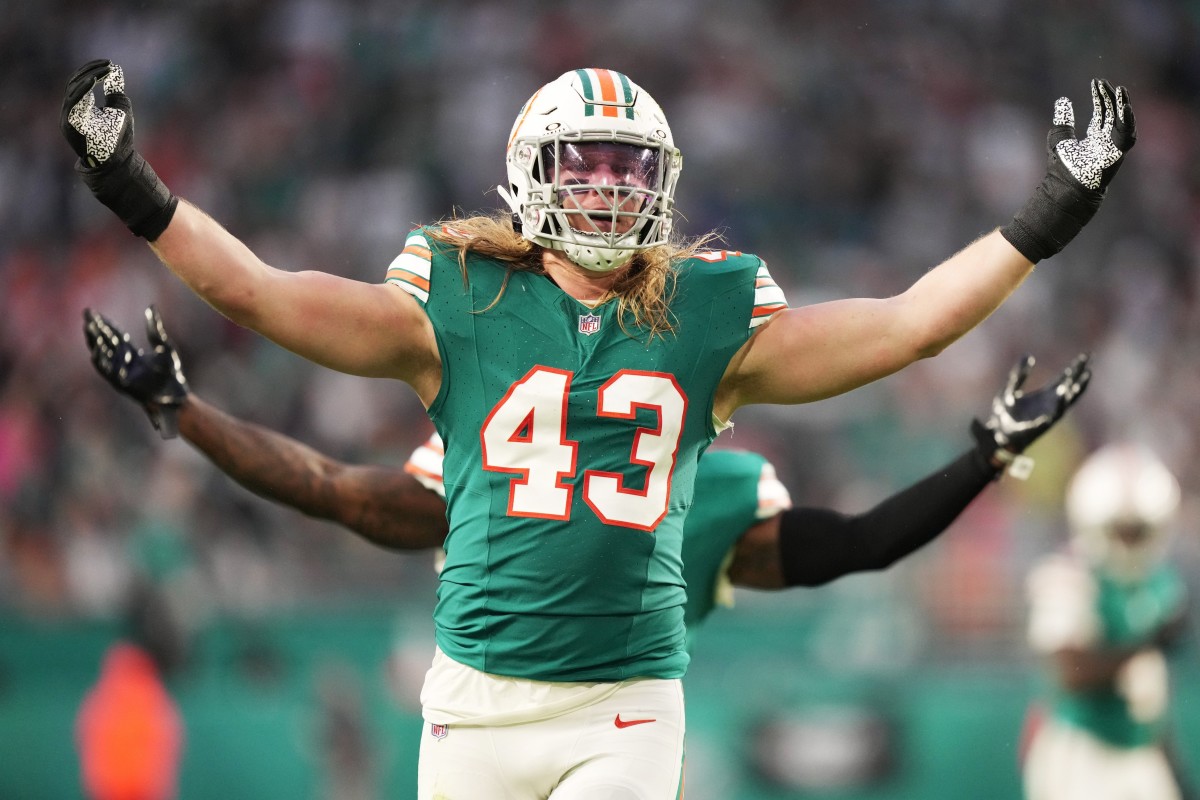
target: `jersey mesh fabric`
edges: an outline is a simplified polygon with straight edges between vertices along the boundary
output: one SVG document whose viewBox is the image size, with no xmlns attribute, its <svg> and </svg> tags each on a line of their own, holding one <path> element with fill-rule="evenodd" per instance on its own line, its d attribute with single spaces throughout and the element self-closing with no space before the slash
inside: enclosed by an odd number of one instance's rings
<svg viewBox="0 0 1200 800">
<path fill-rule="evenodd" d="M 699 626 L 718 605 L 731 605 L 721 600 L 727 556 L 745 530 L 757 522 L 774 516 L 791 507 L 790 494 L 778 479 L 772 464 L 758 454 L 736 450 L 707 450 L 699 460 L 696 473 L 694 501 L 684 521 L 682 549 L 687 596 L 684 614 L 688 653 L 692 651 Z M 410 456 L 405 468 L 431 490 L 444 497 L 445 493 L 441 478 L 443 446 L 439 436 L 435 433 Z"/>
</svg>

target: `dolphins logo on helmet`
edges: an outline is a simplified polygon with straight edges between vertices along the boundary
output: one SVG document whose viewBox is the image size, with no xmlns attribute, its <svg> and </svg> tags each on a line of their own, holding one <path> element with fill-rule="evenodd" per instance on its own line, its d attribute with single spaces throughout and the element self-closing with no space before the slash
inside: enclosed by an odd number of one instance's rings
<svg viewBox="0 0 1200 800">
<path fill-rule="evenodd" d="M 506 152 L 508 186 L 497 187 L 519 221 L 522 237 L 545 247 L 562 251 L 572 262 L 590 271 L 606 273 L 624 266 L 636 252 L 667 243 L 671 234 L 675 187 L 683 163 L 662 110 L 649 94 L 620 72 L 591 68 L 570 71 L 542 87 L 522 108 L 512 128 Z"/>
<path fill-rule="evenodd" d="M 1074 475 L 1068 488 L 1066 509 L 1073 546 L 1092 564 L 1118 580 L 1129 582 L 1143 578 L 1164 555 L 1180 500 L 1180 488 L 1176 478 L 1149 448 L 1135 443 L 1117 443 L 1103 447 L 1088 458 Z"/>
</svg>

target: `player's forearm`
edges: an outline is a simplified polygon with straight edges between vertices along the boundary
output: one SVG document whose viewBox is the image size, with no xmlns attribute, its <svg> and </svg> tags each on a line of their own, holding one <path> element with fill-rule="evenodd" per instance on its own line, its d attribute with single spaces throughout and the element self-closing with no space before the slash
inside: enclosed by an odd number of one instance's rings
<svg viewBox="0 0 1200 800">
<path fill-rule="evenodd" d="M 289 506 L 313 517 L 337 522 L 374 544 L 390 549 L 417 550 L 441 546 L 447 531 L 444 501 L 401 470 L 347 465 L 327 457 L 300 442 L 260 426 L 232 417 L 191 394 L 179 410 L 179 433 L 243 487 L 264 498 Z"/>
<path fill-rule="evenodd" d="M 923 276 L 907 291 L 895 299 L 904 307 L 900 330 L 907 332 L 903 335 L 915 342 L 921 357 L 933 356 L 978 325 L 1000 306 L 1033 270 L 1033 264 L 1016 250 L 998 231 L 993 231 L 970 244 Z"/>
<path fill-rule="evenodd" d="M 162 262 L 187 286 L 219 312 L 239 325 L 253 328 L 263 303 L 264 285 L 269 268 L 249 248 L 203 211 L 185 201 L 180 201 L 170 224 L 150 246 Z"/>
<path fill-rule="evenodd" d="M 997 469 L 985 463 L 973 447 L 955 460 L 861 514 L 846 515 L 824 509 L 798 508 L 783 513 L 779 528 L 779 554 L 785 586 L 818 586 L 850 573 L 885 569 L 940 535 L 995 477 Z"/>
<path fill-rule="evenodd" d="M 210 459 L 212 463 L 245 488 L 260 496 L 295 508 L 309 515 L 330 520 L 338 520 L 337 497 L 321 488 L 338 466 L 309 447 L 275 432 L 229 415 L 191 394 L 179 410 L 179 433 Z"/>
<path fill-rule="evenodd" d="M 1068 691 L 1085 691 L 1112 687 L 1121 668 L 1145 646 L 1110 647 L 1099 649 L 1068 648 L 1058 651 L 1054 656 L 1059 683 Z"/>
<path fill-rule="evenodd" d="M 918 360 L 933 356 L 984 320 L 1015 290 L 1034 267 L 996 231 L 979 239 L 926 274 L 904 293 L 888 299 L 848 299 L 788 309 L 766 322 L 732 359 L 714 401 L 714 413 L 726 420 L 740 406 L 759 403 L 790 404 L 810 402 L 841 394 L 892 374 Z"/>
<path fill-rule="evenodd" d="M 270 267 L 208 215 L 186 202 L 181 201 L 170 225 L 151 246 L 159 257 L 188 287 L 228 319 L 317 364 L 352 375 L 399 378 L 414 385 L 423 397 L 435 395 L 441 367 L 429 322 L 415 300 L 390 286 L 367 283 L 313 270 L 289 271 Z"/>
</svg>

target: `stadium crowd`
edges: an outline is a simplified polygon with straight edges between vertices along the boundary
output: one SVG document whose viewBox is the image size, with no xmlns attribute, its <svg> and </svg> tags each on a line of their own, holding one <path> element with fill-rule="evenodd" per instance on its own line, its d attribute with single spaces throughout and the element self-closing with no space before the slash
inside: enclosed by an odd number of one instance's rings
<svg viewBox="0 0 1200 800">
<path fill-rule="evenodd" d="M 4 133 L 0 141 L 0 445 L 0 608 L 32 616 L 113 615 L 142 575 L 234 614 L 346 597 L 394 600 L 433 589 L 426 559 L 382 559 L 354 538 L 248 495 L 178 442 L 162 443 L 135 407 L 117 398 L 92 372 L 79 328 L 84 306 L 100 309 L 140 336 L 141 309 L 153 301 L 163 312 L 194 385 L 216 404 L 344 458 L 401 463 L 431 430 L 416 396 L 394 383 L 351 378 L 318 368 L 229 323 L 188 293 L 73 177 L 57 125 L 63 83 L 77 64 L 98 56 L 121 63 L 138 106 L 138 146 L 175 192 L 200 204 L 271 262 L 379 281 L 412 226 L 449 215 L 453 198 L 478 198 L 468 212 L 494 208 L 508 126 L 529 88 L 578 65 L 620 68 L 653 92 L 671 119 L 686 161 L 678 196 L 683 232 L 726 231 L 729 246 L 763 256 L 792 303 L 896 293 L 966 238 L 1008 221 L 1044 171 L 1043 139 L 1057 93 L 1069 93 L 1081 128 L 1090 116 L 1086 81 L 1097 75 L 1128 86 L 1138 114 L 1139 146 L 1095 221 L 1068 251 L 1043 265 L 1001 312 L 938 358 L 844 397 L 799 408 L 750 408 L 725 444 L 758 449 L 773 461 L 798 502 L 859 508 L 963 448 L 970 415 L 982 413 L 997 381 L 1023 351 L 1053 366 L 1091 350 L 1096 379 L 1068 421 L 1038 449 L 1035 476 L 982 498 L 951 536 L 927 556 L 879 578 L 944 631 L 1003 643 L 1021 635 L 1021 575 L 1035 555 L 1060 543 L 1062 485 L 1087 450 L 1118 437 L 1147 441 L 1180 477 L 1185 497 L 1200 495 L 1200 303 L 1196 296 L 1200 202 L 1200 3 L 1171 0 L 848 0 L 838 3 L 732 0 L 590 3 L 388 3 L 381 0 L 201 0 L 148 4 L 17 3 L 0 18 Z M 1195 530 L 1198 512 L 1185 505 L 1183 524 Z M 1195 560 L 1200 550 L 1193 536 L 1179 544 Z M 974 589 L 947 606 L 958 581 Z"/>
</svg>

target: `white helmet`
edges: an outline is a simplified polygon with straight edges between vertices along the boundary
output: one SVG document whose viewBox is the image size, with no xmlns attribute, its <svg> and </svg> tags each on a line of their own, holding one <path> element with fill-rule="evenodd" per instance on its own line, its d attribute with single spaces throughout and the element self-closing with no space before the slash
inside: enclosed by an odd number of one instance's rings
<svg viewBox="0 0 1200 800">
<path fill-rule="evenodd" d="M 1171 528 L 1180 500 L 1180 490 L 1177 480 L 1157 456 L 1148 447 L 1130 443 L 1119 443 L 1103 447 L 1088 458 L 1072 478 L 1067 495 L 1067 512 L 1073 544 L 1083 556 L 1118 580 L 1130 581 L 1142 578 L 1163 557 L 1172 532 Z"/>
<path fill-rule="evenodd" d="M 509 187 L 497 187 L 520 222 L 522 236 L 542 246 L 563 251 L 572 262 L 593 272 L 608 272 L 625 265 L 636 251 L 666 243 L 671 233 L 675 186 L 683 163 L 662 110 L 652 97 L 622 74 L 610 70 L 590 68 L 570 71 L 542 87 L 522 108 L 512 128 L 506 154 Z"/>
</svg>

